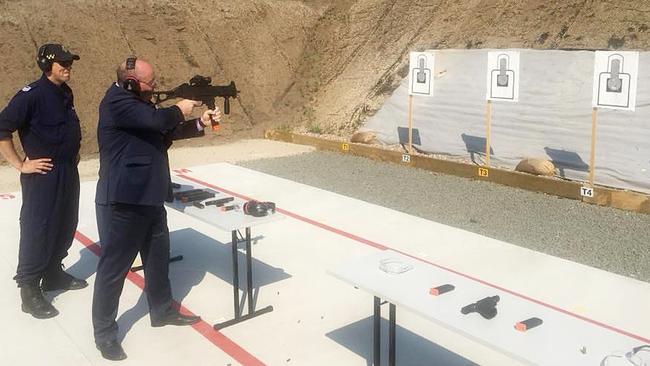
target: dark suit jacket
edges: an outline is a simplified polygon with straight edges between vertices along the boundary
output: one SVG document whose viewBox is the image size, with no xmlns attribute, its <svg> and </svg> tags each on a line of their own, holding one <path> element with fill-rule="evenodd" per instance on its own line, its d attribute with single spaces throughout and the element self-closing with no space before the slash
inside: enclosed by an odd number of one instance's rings
<svg viewBox="0 0 650 366">
<path fill-rule="evenodd" d="M 202 136 L 204 132 L 198 130 L 195 119 L 185 122 L 179 107 L 157 108 L 114 83 L 108 90 L 99 107 L 98 138 L 100 157 L 99 179 L 96 192 L 96 203 L 105 205 L 111 203 L 123 203 L 141 205 L 162 206 L 165 200 L 171 199 L 171 185 L 167 150 L 174 139 Z"/>
</svg>

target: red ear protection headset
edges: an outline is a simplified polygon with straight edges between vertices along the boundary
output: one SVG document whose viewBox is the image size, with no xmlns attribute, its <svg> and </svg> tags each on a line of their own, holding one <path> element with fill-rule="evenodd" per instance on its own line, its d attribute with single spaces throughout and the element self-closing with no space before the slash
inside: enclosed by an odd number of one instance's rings
<svg viewBox="0 0 650 366">
<path fill-rule="evenodd" d="M 137 57 L 133 56 L 129 56 L 126 60 L 126 72 L 127 70 L 126 76 L 122 83 L 122 87 L 127 90 L 136 94 L 140 95 L 140 81 L 135 77 L 134 73 Z"/>
</svg>

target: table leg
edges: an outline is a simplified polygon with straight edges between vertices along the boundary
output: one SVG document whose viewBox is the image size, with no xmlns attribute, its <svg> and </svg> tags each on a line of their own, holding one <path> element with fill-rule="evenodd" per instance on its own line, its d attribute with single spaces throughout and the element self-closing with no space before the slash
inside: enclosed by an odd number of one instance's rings
<svg viewBox="0 0 650 366">
<path fill-rule="evenodd" d="M 170 257 L 169 262 L 170 263 L 171 263 L 183 260 L 183 255 L 176 255 L 178 256 Z M 135 273 L 136 272 L 144 269 L 144 265 L 140 266 L 132 267 L 130 270 L 130 271 Z"/>
<path fill-rule="evenodd" d="M 228 320 L 221 323 L 214 324 L 212 328 L 219 330 L 269 312 L 273 311 L 273 307 L 270 305 L 258 310 L 254 310 L 253 302 L 252 267 L 252 254 L 251 235 L 250 228 L 246 228 L 246 263 L 248 307 L 248 313 L 240 316 L 241 308 L 239 304 L 239 288 L 238 265 L 238 258 L 237 243 L 238 241 L 237 230 L 232 230 L 232 236 L 233 276 L 233 288 L 235 315 L 233 319 Z"/>
<path fill-rule="evenodd" d="M 239 283 L 238 260 L 238 253 L 237 246 L 238 242 L 237 231 L 233 229 L 232 234 L 232 257 L 233 279 L 233 286 L 234 308 L 234 315 L 235 319 L 240 318 L 239 293 Z"/>
<path fill-rule="evenodd" d="M 389 366 L 395 366 L 396 350 L 396 306 L 392 302 L 389 306 Z"/>
<path fill-rule="evenodd" d="M 173 257 L 172 256 L 169 260 L 169 263 L 171 263 L 183 260 L 183 255 L 178 255 Z"/>
<path fill-rule="evenodd" d="M 253 292 L 252 269 L 252 254 L 251 235 L 251 231 L 250 227 L 245 228 L 246 236 L 246 250 L 247 272 L 247 293 L 248 309 L 248 313 L 252 314 L 254 311 Z"/>
<path fill-rule="evenodd" d="M 381 320 L 381 302 L 380 298 L 375 296 L 374 299 L 373 325 L 373 366 L 380 366 L 380 342 L 381 334 L 380 330 Z"/>
</svg>

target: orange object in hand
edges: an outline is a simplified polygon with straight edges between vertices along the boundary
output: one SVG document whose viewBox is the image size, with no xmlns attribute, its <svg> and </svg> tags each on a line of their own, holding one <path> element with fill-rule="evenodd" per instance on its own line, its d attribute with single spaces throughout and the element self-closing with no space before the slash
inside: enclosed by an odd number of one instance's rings
<svg viewBox="0 0 650 366">
<path fill-rule="evenodd" d="M 217 121 L 212 121 L 211 123 L 211 127 L 213 132 L 218 132 L 220 129 L 220 123 Z"/>
</svg>

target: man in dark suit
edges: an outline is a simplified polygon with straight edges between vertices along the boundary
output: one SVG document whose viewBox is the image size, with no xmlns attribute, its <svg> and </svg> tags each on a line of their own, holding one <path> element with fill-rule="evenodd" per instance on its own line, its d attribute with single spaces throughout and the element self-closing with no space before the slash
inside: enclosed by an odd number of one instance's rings
<svg viewBox="0 0 650 366">
<path fill-rule="evenodd" d="M 138 252 L 142 258 L 146 280 L 145 289 L 149 306 L 151 325 L 155 327 L 167 325 L 190 325 L 199 321 L 200 317 L 184 315 L 172 308 L 172 295 L 168 276 L 169 238 L 164 201 L 171 200 L 171 183 L 167 151 L 174 139 L 203 136 L 205 126 L 220 118 L 220 111 L 216 109 L 205 111 L 200 119 L 185 120 L 200 102 L 182 100 L 169 108 L 157 108 L 150 101 L 155 85 L 155 76 L 152 66 L 146 61 L 130 57 L 117 70 L 117 82 L 109 88 L 99 107 L 98 139 L 100 154 L 100 168 L 96 196 L 96 208 L 98 227 L 102 250 L 97 270 L 93 297 L 92 314 L 95 342 L 103 357 L 112 360 L 126 359 L 126 355 L 117 340 L 118 328 L 116 321 L 120 297 L 126 276 Z"/>
</svg>

